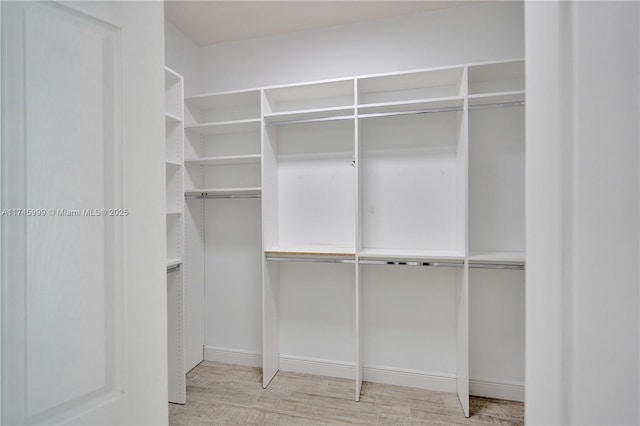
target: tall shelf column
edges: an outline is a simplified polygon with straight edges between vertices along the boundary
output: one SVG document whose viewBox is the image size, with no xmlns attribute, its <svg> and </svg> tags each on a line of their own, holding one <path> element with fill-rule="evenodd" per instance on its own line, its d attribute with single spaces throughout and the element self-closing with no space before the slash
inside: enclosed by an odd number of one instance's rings
<svg viewBox="0 0 640 426">
<path fill-rule="evenodd" d="M 184 131 L 183 110 L 183 77 L 165 66 L 165 92 L 166 160 L 165 164 L 166 174 L 166 207 L 167 263 L 167 311 L 168 363 L 168 383 L 169 387 L 168 398 L 169 402 L 182 404 L 186 403 L 185 353 L 185 321 L 183 260 L 184 256 L 183 173 L 183 135 Z"/>
</svg>

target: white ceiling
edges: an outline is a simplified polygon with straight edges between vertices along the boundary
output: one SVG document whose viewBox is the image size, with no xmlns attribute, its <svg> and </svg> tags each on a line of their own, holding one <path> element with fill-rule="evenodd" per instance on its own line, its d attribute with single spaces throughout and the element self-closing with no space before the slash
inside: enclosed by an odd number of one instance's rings
<svg viewBox="0 0 640 426">
<path fill-rule="evenodd" d="M 311 29 L 354 23 L 401 15 L 467 5 L 478 1 L 460 1 L 456 0 L 442 1 L 370 1 L 366 0 L 286 1 L 211 1 L 167 0 L 165 4 L 165 17 L 200 46 L 229 41 L 240 40 Z"/>
</svg>

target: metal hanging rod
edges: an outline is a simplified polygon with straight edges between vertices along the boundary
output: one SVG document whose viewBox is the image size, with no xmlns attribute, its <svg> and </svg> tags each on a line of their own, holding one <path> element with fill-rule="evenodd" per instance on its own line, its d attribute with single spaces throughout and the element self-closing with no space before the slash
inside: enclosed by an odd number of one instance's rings
<svg viewBox="0 0 640 426">
<path fill-rule="evenodd" d="M 412 115 L 448 112 L 455 112 L 464 110 L 462 106 L 455 107 L 451 107 L 433 108 L 416 110 L 402 111 L 390 112 L 376 113 L 372 113 L 358 114 L 358 118 L 366 118 L 385 117 L 389 116 Z"/>
<path fill-rule="evenodd" d="M 213 194 L 204 193 L 200 194 L 186 194 L 184 199 L 236 199 L 257 198 L 261 198 L 261 194 Z"/>
<path fill-rule="evenodd" d="M 481 109 L 498 108 L 508 107 L 521 106 L 525 106 L 525 101 L 514 101 L 512 102 L 507 102 L 493 103 L 474 105 L 469 105 L 468 109 L 471 110 Z"/>
<path fill-rule="evenodd" d="M 428 262 L 420 261 L 395 261 L 373 260 L 362 260 L 362 259 L 358 261 L 360 264 L 379 265 L 389 265 L 412 266 L 444 267 L 460 268 L 464 266 L 464 264 L 462 261 L 458 262 L 448 261 L 432 261 Z"/>
<path fill-rule="evenodd" d="M 328 258 L 320 257 L 266 257 L 266 261 L 286 261 L 299 262 L 322 263 L 330 263 L 351 264 L 355 264 L 355 260 L 353 259 Z"/>
<path fill-rule="evenodd" d="M 511 270 L 525 270 L 525 265 L 504 264 L 474 263 L 469 263 L 469 268 L 486 269 L 490 269 Z"/>
<path fill-rule="evenodd" d="M 178 271 L 180 269 L 180 265 L 178 264 L 179 265 L 174 265 L 170 267 L 167 268 L 167 273 L 174 272 L 174 271 Z"/>
<path fill-rule="evenodd" d="M 321 118 L 297 119 L 292 120 L 269 122 L 264 123 L 267 126 L 280 125 L 299 124 L 319 122 L 333 121 L 353 119 L 356 116 L 352 115 L 348 115 L 346 116 L 323 117 Z"/>
</svg>

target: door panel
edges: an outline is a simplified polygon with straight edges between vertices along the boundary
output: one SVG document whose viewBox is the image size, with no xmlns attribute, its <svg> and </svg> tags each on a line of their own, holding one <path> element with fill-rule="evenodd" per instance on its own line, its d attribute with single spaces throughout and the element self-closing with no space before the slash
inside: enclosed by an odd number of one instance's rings
<svg viewBox="0 0 640 426">
<path fill-rule="evenodd" d="M 2 421 L 10 424 L 63 422 L 140 423 L 166 422 L 166 277 L 164 272 L 163 105 L 162 5 L 113 3 L 2 2 L 3 81 L 2 188 L 2 336 Z M 139 40 L 155 35 L 158 40 L 148 45 Z M 132 95 L 138 102 L 127 102 Z"/>
</svg>

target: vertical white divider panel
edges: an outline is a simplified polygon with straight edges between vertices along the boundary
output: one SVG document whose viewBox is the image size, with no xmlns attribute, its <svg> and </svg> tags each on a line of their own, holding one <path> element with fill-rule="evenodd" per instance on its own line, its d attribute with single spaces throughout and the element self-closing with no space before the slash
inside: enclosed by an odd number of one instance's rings
<svg viewBox="0 0 640 426">
<path fill-rule="evenodd" d="M 279 369 L 279 332 L 278 307 L 279 285 L 279 269 L 278 262 L 267 262 L 263 251 L 277 245 L 279 232 L 278 227 L 278 196 L 277 151 L 271 140 L 270 132 L 277 132 L 277 128 L 273 127 L 267 129 L 264 118 L 265 105 L 267 101 L 264 90 L 261 90 L 262 110 L 261 116 L 262 158 L 262 236 L 263 248 L 262 261 L 263 271 L 262 294 L 262 318 L 263 334 L 262 349 L 263 371 L 263 388 L 266 388 Z"/>
<path fill-rule="evenodd" d="M 165 66 L 165 108 L 167 125 L 166 144 L 166 165 L 167 181 L 166 185 L 167 209 L 166 215 L 167 225 L 167 246 L 168 267 L 179 267 L 167 273 L 167 323 L 168 345 L 168 401 L 173 403 L 186 404 L 185 332 L 185 310 L 184 249 L 184 197 L 183 180 L 184 106 L 184 82 L 182 76 Z"/>
<path fill-rule="evenodd" d="M 354 119 L 354 165 L 356 169 L 356 195 L 355 200 L 356 204 L 355 215 L 356 213 L 355 224 L 356 235 L 355 238 L 356 261 L 355 266 L 355 306 L 356 344 L 355 400 L 359 402 L 361 392 L 363 376 L 363 358 L 362 353 L 363 349 L 362 334 L 363 334 L 361 322 L 362 318 L 362 268 L 359 263 L 359 259 L 358 255 L 362 247 L 362 232 L 361 213 L 362 207 L 359 144 L 359 127 L 358 110 L 357 106 L 359 102 L 358 87 L 358 80 L 354 79 L 355 114 Z"/>
<path fill-rule="evenodd" d="M 460 95 L 464 97 L 463 109 L 460 123 L 457 156 L 457 182 L 456 186 L 457 208 L 456 214 L 457 230 L 456 240 L 457 250 L 464 253 L 465 259 L 463 270 L 456 272 L 456 309 L 457 327 L 456 374 L 456 388 L 460 402 L 466 417 L 469 417 L 469 337 L 468 310 L 469 279 L 468 262 L 468 140 L 468 68 L 465 66 L 461 80 Z"/>
</svg>

